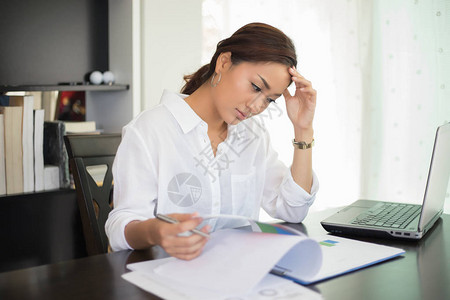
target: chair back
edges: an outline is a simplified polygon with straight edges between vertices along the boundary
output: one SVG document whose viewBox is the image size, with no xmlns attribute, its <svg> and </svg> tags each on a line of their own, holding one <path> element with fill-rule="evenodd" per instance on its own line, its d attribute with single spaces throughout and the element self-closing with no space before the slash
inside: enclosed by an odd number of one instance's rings
<svg viewBox="0 0 450 300">
<path fill-rule="evenodd" d="M 113 185 L 112 166 L 116 152 L 121 140 L 121 134 L 102 134 L 100 135 L 65 135 L 64 139 L 69 158 L 70 165 L 74 179 L 77 196 L 77 200 L 81 216 L 85 241 L 88 255 L 93 255 L 107 252 L 109 243 L 104 228 L 109 213 L 112 209 L 112 193 Z"/>
</svg>

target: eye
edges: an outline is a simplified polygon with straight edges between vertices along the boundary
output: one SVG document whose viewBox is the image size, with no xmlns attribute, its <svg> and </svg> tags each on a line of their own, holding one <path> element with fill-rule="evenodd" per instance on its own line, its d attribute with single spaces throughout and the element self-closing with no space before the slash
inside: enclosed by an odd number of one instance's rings
<svg viewBox="0 0 450 300">
<path fill-rule="evenodd" d="M 262 89 L 260 87 L 253 83 L 251 83 L 252 87 L 254 91 L 260 93 L 258 92 L 262 92 Z M 268 97 L 267 96 L 266 100 L 268 104 L 272 103 L 276 103 L 275 100 Z"/>
<path fill-rule="evenodd" d="M 251 83 L 252 87 L 253 87 L 254 91 L 259 92 L 263 91 L 261 89 L 261 88 L 256 85 L 257 84 Z"/>
</svg>

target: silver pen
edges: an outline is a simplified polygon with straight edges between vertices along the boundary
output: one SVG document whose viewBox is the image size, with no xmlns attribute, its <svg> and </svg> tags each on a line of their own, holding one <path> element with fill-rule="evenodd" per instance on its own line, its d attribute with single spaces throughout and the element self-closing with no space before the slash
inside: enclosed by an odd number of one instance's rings
<svg viewBox="0 0 450 300">
<path fill-rule="evenodd" d="M 163 221 L 173 224 L 175 224 L 179 223 L 179 221 L 173 218 L 163 214 L 156 214 L 156 218 Z M 197 229 L 193 229 L 188 231 L 200 235 L 204 237 L 209 238 L 210 236 L 209 234 L 201 231 Z"/>
</svg>

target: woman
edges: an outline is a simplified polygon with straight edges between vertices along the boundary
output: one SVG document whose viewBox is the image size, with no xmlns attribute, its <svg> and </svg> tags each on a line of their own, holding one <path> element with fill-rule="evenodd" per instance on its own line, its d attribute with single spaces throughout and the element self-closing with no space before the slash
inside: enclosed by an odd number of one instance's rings
<svg viewBox="0 0 450 300">
<path fill-rule="evenodd" d="M 267 24 L 253 23 L 241 28 L 229 38 L 219 42 L 211 62 L 185 78 L 187 82 L 179 95 L 165 91 L 159 105 L 140 114 L 123 129 L 123 137 L 114 162 L 113 173 L 115 179 L 114 200 L 115 207 L 107 220 L 106 229 L 112 249 L 143 249 L 158 244 L 170 255 L 183 259 L 192 259 L 199 255 L 208 240 L 204 237 L 195 233 L 187 237 L 184 233 L 200 226 L 203 232 L 236 225 L 221 219 L 202 220 L 201 215 L 220 214 L 233 214 L 257 219 L 261 206 L 272 216 L 290 222 L 302 222 L 313 200 L 319 184 L 312 170 L 313 120 L 316 103 L 316 92 L 308 81 L 300 75 L 296 69 L 297 60 L 293 43 L 283 32 Z M 262 112 L 281 95 L 285 97 L 288 116 L 293 125 L 294 151 L 292 166 L 288 168 L 277 159 L 277 155 L 271 148 L 268 134 L 261 122 L 252 117 Z M 179 224 L 169 224 L 155 218 L 157 213 L 167 214 L 178 220 Z M 292 96 L 287 88 L 294 81 L 296 88 Z"/>
</svg>

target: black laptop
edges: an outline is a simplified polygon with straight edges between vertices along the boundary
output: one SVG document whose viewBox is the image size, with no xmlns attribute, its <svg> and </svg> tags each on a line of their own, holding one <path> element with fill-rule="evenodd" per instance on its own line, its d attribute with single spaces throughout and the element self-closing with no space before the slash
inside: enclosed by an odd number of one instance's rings
<svg viewBox="0 0 450 300">
<path fill-rule="evenodd" d="M 367 200 L 359 200 L 344 208 L 321 222 L 321 225 L 329 232 L 341 235 L 356 235 L 382 237 L 397 237 L 413 239 L 421 239 L 425 234 L 435 223 L 439 218 L 442 213 L 448 185 L 450 173 L 450 122 L 437 128 L 430 166 L 424 195 L 422 205 L 379 201 Z"/>
</svg>

